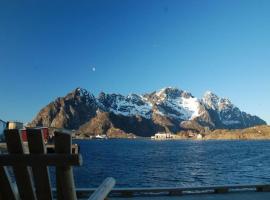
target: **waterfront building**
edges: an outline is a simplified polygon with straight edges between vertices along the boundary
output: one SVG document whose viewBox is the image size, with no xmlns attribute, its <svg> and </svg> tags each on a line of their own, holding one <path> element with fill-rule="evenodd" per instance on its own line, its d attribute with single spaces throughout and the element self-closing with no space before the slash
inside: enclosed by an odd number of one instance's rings
<svg viewBox="0 0 270 200">
<path fill-rule="evenodd" d="M 6 128 L 9 129 L 23 129 L 23 123 L 22 122 L 14 121 L 8 121 L 6 124 Z"/>
<path fill-rule="evenodd" d="M 175 135 L 170 133 L 157 133 L 152 137 L 150 138 L 154 139 L 159 140 L 171 139 L 175 138 Z"/>
</svg>

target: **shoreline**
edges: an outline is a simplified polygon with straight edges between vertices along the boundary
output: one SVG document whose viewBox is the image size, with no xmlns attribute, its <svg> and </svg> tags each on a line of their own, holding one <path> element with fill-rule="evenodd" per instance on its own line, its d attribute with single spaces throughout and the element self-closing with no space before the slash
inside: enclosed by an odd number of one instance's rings
<svg viewBox="0 0 270 200">
<path fill-rule="evenodd" d="M 101 139 L 97 139 L 79 138 L 73 138 L 73 140 L 98 140 L 102 141 L 111 140 L 139 140 L 144 139 L 142 140 L 160 141 L 181 141 L 179 140 L 186 141 L 247 141 L 266 140 L 264 141 L 270 140 L 270 136 L 269 138 L 226 138 L 217 138 L 201 139 L 183 138 L 165 139 L 151 139 L 150 137 L 146 137 L 130 138 L 121 138 L 117 137 L 119 138 L 113 138 Z"/>
<path fill-rule="evenodd" d="M 205 131 L 191 130 L 186 130 L 174 133 L 168 132 L 163 132 L 153 133 L 152 137 L 148 137 L 136 136 L 135 134 L 131 133 L 124 133 L 112 135 L 107 135 L 107 139 L 112 139 L 116 138 L 123 139 L 151 138 L 154 140 L 210 140 L 270 140 L 270 126 L 266 125 L 261 125 L 263 126 L 258 126 L 242 129 L 218 129 Z M 79 137 L 77 137 L 75 135 L 74 139 L 86 139 L 84 140 L 90 139 L 91 135 L 92 137 L 95 135 L 84 133 L 83 136 L 80 133 Z"/>
</svg>

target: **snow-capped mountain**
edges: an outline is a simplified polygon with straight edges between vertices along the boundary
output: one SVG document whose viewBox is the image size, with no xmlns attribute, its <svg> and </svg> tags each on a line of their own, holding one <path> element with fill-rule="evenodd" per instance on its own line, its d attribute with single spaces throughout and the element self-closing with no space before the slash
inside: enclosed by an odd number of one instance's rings
<svg viewBox="0 0 270 200">
<path fill-rule="evenodd" d="M 102 92 L 96 97 L 84 89 L 78 88 L 73 91 L 66 96 L 58 99 L 43 108 L 34 120 L 29 124 L 33 126 L 49 126 L 73 129 L 79 129 L 83 125 L 83 130 L 91 130 L 91 135 L 100 132 L 105 133 L 112 128 L 114 128 L 139 135 L 146 136 L 152 135 L 158 131 L 167 131 L 176 132 L 185 129 L 192 129 L 200 131 L 207 127 L 211 129 L 222 128 L 243 128 L 257 125 L 266 124 L 266 122 L 256 116 L 249 115 L 233 105 L 229 99 L 221 98 L 209 91 L 205 93 L 201 99 L 194 97 L 191 93 L 172 87 L 168 87 L 151 93 L 142 95 L 132 94 L 126 96 L 119 94 L 107 94 Z M 104 115 L 101 113 L 109 113 Z"/>
<path fill-rule="evenodd" d="M 140 96 L 136 94 L 132 94 L 125 96 L 118 94 L 109 94 L 101 93 L 97 99 L 102 106 L 102 107 L 105 111 L 112 112 L 117 115 L 132 116 L 141 116 L 145 118 L 151 118 L 152 110 L 152 104 L 146 100 L 143 96 Z"/>
<path fill-rule="evenodd" d="M 169 87 L 160 90 L 149 95 L 145 94 L 145 99 L 152 103 L 150 104 L 155 106 L 154 107 L 153 112 L 165 116 L 169 116 L 169 117 L 181 120 L 190 120 L 194 119 L 199 116 L 200 116 L 202 109 L 200 100 L 194 97 L 189 93 L 185 91 L 180 90 L 176 88 Z"/>
<path fill-rule="evenodd" d="M 224 129 L 225 128 L 244 128 L 256 125 L 256 123 L 261 124 L 265 123 L 264 121 L 255 116 L 250 115 L 242 111 L 232 103 L 229 99 L 225 98 L 221 98 L 209 91 L 207 91 L 204 95 L 202 99 L 202 101 L 205 105 L 209 112 L 212 113 L 212 118 L 217 118 L 215 120 L 222 124 Z"/>
</svg>

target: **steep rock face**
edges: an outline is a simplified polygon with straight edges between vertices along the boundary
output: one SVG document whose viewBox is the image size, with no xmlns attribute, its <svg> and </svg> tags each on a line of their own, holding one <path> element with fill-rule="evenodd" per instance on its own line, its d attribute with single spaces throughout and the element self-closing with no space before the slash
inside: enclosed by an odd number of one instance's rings
<svg viewBox="0 0 270 200">
<path fill-rule="evenodd" d="M 157 114 L 158 113 L 153 113 L 152 117 L 153 123 L 157 124 L 159 127 L 157 132 L 176 132 L 181 129 L 180 123 L 179 120 L 175 119 L 172 119 L 166 116 Z"/>
<path fill-rule="evenodd" d="M 96 116 L 91 119 L 80 127 L 78 131 L 80 133 L 87 135 L 102 135 L 107 134 L 107 132 L 111 127 L 112 129 L 113 125 L 110 120 L 109 113 L 105 112 L 102 112 L 98 111 Z"/>
<path fill-rule="evenodd" d="M 53 102 L 44 107 L 38 114 L 34 120 L 28 125 L 33 126 L 46 126 L 60 128 L 74 129 L 78 129 L 81 125 L 87 122 L 96 115 L 96 111 L 98 108 L 98 104 L 94 96 L 87 92 L 88 91 L 78 88 L 73 91 L 64 97 L 58 98 Z"/>
<path fill-rule="evenodd" d="M 85 90 L 80 88 L 76 89 L 64 97 L 58 98 L 42 109 L 30 124 L 32 126 L 46 126 L 79 130 L 80 132 L 84 132 L 90 135 L 101 134 L 106 134 L 110 132 L 116 133 L 118 131 L 126 133 L 132 133 L 141 136 L 150 136 L 157 132 L 177 132 L 181 130 L 191 130 L 202 131 L 205 129 L 210 129 L 223 128 L 228 129 L 243 128 L 267 123 L 258 117 L 243 112 L 233 104 L 229 99 L 221 98 L 211 92 L 206 92 L 202 99 L 198 99 L 188 92 L 175 88 L 169 87 L 153 93 L 142 95 L 133 94 L 125 96 L 120 94 L 110 94 L 100 93 L 97 98 Z"/>
<path fill-rule="evenodd" d="M 159 128 L 159 126 L 155 124 L 150 120 L 142 117 L 140 116 L 132 116 L 130 117 L 122 115 L 117 115 L 112 112 L 111 113 L 107 112 L 102 112 L 98 111 L 96 116 L 94 117 L 88 122 L 82 125 L 77 132 L 81 134 L 92 135 L 99 135 L 106 134 L 114 132 L 125 133 L 132 133 L 138 136 L 150 136 L 157 132 Z M 163 130 L 165 129 L 160 129 Z"/>
<path fill-rule="evenodd" d="M 162 127 L 157 124 L 156 124 L 150 119 L 145 118 L 140 116 L 130 116 L 130 117 L 122 115 L 117 115 L 113 113 L 110 113 L 110 118 L 115 127 L 120 129 L 126 132 L 127 133 L 132 133 L 138 136 L 149 136 L 153 135 L 160 130 L 164 130 Z"/>
</svg>

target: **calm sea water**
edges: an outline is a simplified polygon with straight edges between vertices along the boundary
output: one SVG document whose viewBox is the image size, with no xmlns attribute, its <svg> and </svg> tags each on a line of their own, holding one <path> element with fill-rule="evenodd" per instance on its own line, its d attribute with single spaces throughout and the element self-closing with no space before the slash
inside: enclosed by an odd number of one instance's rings
<svg viewBox="0 0 270 200">
<path fill-rule="evenodd" d="M 185 186 L 217 185 L 232 184 L 270 183 L 270 141 L 152 141 L 147 139 L 125 140 L 112 139 L 110 140 L 84 140 L 73 141 L 80 145 L 82 157 L 84 161 L 83 166 L 74 169 L 75 181 L 77 187 L 95 187 L 99 185 L 103 179 L 109 176 L 114 177 L 117 182 L 117 187 L 152 187 Z"/>
</svg>

